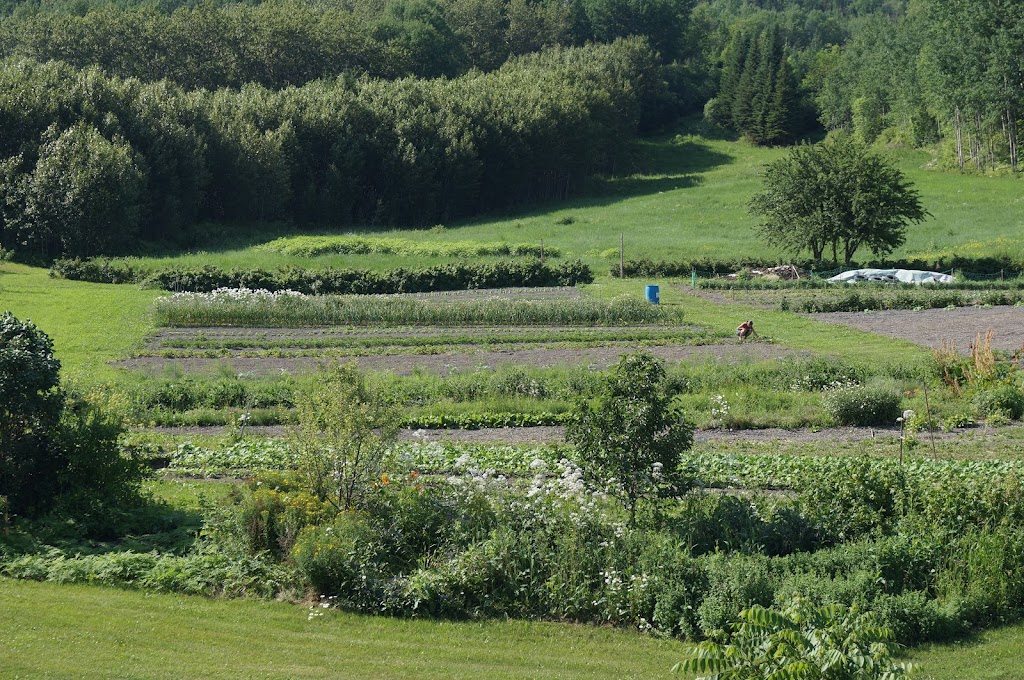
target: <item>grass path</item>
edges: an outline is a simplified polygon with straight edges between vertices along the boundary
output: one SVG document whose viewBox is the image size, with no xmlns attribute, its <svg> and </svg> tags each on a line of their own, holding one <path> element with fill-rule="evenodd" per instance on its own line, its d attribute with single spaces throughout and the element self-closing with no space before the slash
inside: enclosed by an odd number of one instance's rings
<svg viewBox="0 0 1024 680">
<path fill-rule="evenodd" d="M 306 608 L 278 602 L 214 600 L 198 597 L 141 593 L 89 586 L 67 586 L 0 579 L 0 677 L 150 678 L 469 678 L 685 678 L 668 672 L 686 653 L 689 645 L 676 641 L 658 640 L 624 631 L 563 624 L 527 622 L 483 622 L 463 623 L 404 620 L 334 613 L 309 621 Z M 1024 680 L 1024 625 L 985 632 L 970 642 L 913 649 L 906 657 L 921 668 L 920 679 Z"/>
<path fill-rule="evenodd" d="M 737 325 L 747 319 L 755 320 L 755 326 L 762 338 L 770 338 L 775 344 L 796 350 L 839 356 L 852 362 L 888 363 L 911 362 L 930 359 L 931 350 L 909 342 L 880 336 L 855 329 L 823 323 L 799 314 L 766 309 L 742 303 L 713 301 L 688 293 L 689 281 L 669 279 L 659 281 L 640 279 L 623 280 L 604 277 L 584 288 L 589 294 L 605 299 L 621 294 L 642 295 L 646 283 L 660 283 L 662 304 L 683 307 L 686 322 L 708 326 L 715 332 L 732 335 Z"/>
<path fill-rule="evenodd" d="M 20 318 L 31 320 L 54 340 L 55 353 L 62 362 L 64 375 L 85 378 L 110 378 L 115 370 L 106 366 L 107 362 L 124 356 L 132 349 L 140 345 L 144 337 L 154 329 L 148 309 L 160 292 L 151 290 L 142 290 L 130 285 L 91 284 L 50 278 L 47 270 L 8 263 L 0 264 L 0 311 L 10 311 Z"/>
</svg>

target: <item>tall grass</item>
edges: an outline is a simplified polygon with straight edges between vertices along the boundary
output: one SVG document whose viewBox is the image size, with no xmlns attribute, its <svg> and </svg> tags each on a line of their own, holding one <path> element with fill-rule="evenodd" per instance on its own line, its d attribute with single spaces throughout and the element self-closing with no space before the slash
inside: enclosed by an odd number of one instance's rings
<svg viewBox="0 0 1024 680">
<path fill-rule="evenodd" d="M 341 325 L 364 326 L 428 326 L 451 327 L 482 325 L 595 325 L 662 324 L 683 322 L 682 309 L 657 306 L 636 298 L 619 297 L 607 302 L 592 300 L 561 300 L 539 301 L 499 298 L 453 301 L 444 301 L 388 296 L 267 296 L 239 298 L 228 296 L 180 294 L 160 298 L 153 309 L 156 323 L 162 326 L 194 326 L 295 327 Z"/>
</svg>

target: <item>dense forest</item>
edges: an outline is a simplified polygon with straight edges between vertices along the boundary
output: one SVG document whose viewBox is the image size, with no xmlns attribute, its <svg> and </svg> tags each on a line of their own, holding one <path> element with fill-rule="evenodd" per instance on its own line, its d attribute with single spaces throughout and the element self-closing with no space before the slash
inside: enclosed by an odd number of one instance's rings
<svg viewBox="0 0 1024 680">
<path fill-rule="evenodd" d="M 1016 0 L 331 0 L 273 0 L 257 3 L 102 0 L 9 1 L 0 5 L 0 221 L 0 246 L 35 258 L 115 252 L 126 243 L 167 240 L 199 221 L 284 221 L 320 225 L 383 224 L 417 226 L 573 194 L 591 176 L 620 168 L 630 138 L 665 126 L 681 115 L 698 115 L 757 144 L 786 144 L 811 131 L 844 128 L 866 143 L 937 145 L 944 163 L 954 169 L 1019 171 L 1018 130 L 1024 116 L 1024 4 Z"/>
</svg>

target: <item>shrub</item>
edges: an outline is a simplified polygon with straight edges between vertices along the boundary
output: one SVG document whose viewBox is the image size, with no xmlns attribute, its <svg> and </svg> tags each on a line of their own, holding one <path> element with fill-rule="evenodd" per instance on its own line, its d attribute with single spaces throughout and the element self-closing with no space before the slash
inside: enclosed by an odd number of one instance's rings
<svg viewBox="0 0 1024 680">
<path fill-rule="evenodd" d="M 295 399 L 299 425 L 292 433 L 294 448 L 298 452 L 299 471 L 306 488 L 321 501 L 331 504 L 339 511 L 352 509 L 364 497 L 372 485 L 381 481 L 386 473 L 399 427 L 399 415 L 393 404 L 379 391 L 369 386 L 353 363 L 328 368 L 316 377 L 312 384 L 298 392 Z"/>
<path fill-rule="evenodd" d="M 667 377 L 663 362 L 646 352 L 624 355 L 612 370 L 595 403 L 579 401 L 568 425 L 566 438 L 577 447 L 579 465 L 591 480 L 606 487 L 623 502 L 629 514 L 630 527 L 634 526 L 638 502 L 652 497 L 681 494 L 693 481 L 680 464 L 680 454 L 691 447 L 693 430 L 668 391 Z"/>
<path fill-rule="evenodd" d="M 895 424 L 901 415 L 901 396 L 895 388 L 885 385 L 869 385 L 842 387 L 830 390 L 823 396 L 823 407 L 828 416 L 839 425 L 858 426 L 878 426 Z"/>
<path fill-rule="evenodd" d="M 540 244 L 516 243 L 484 243 L 469 241 L 422 242 L 399 238 L 354 236 L 296 236 L 279 238 L 257 247 L 257 249 L 291 255 L 312 257 L 330 254 L 387 254 L 409 256 L 469 257 L 480 256 L 542 256 L 557 258 L 561 254 L 558 248 L 547 247 L 542 250 Z"/>
<path fill-rule="evenodd" d="M 805 599 L 796 598 L 779 611 L 758 606 L 743 610 L 734 624 L 727 643 L 705 642 L 699 644 L 692 657 L 676 667 L 688 672 L 709 673 L 700 680 L 744 680 L 750 678 L 787 678 L 810 677 L 835 680 L 854 678 L 890 680 L 908 675 L 910 668 L 892 661 L 896 648 L 892 631 L 877 624 L 873 617 L 858 610 L 835 605 L 813 608 Z"/>
<path fill-rule="evenodd" d="M 872 610 L 875 614 L 879 624 L 893 631 L 895 638 L 903 644 L 912 645 L 928 641 L 942 641 L 952 639 L 967 632 L 964 623 L 957 615 L 957 606 L 944 606 L 921 591 L 910 591 L 894 595 L 882 594 L 872 604 Z"/>
<path fill-rule="evenodd" d="M 249 550 L 254 554 L 265 551 L 280 557 L 288 554 L 294 545 L 300 531 L 307 526 L 323 524 L 335 515 L 334 509 L 328 504 L 318 499 L 306 491 L 284 485 L 274 486 L 274 478 L 262 476 L 250 484 L 237 509 L 239 521 L 246 537 Z"/>
<path fill-rule="evenodd" d="M 7 526 L 9 515 L 45 508 L 55 492 L 55 473 L 60 464 L 51 440 L 52 432 L 57 428 L 64 400 L 58 388 L 60 363 L 53 355 L 53 347 L 51 339 L 30 321 L 22 321 L 5 311 L 0 317 L 0 498 L 5 499 L 4 526 Z"/>
<path fill-rule="evenodd" d="M 386 572 L 380 562 L 380 545 L 375 532 L 362 513 L 351 511 L 340 514 L 330 525 L 307 527 L 300 532 L 291 551 L 291 557 L 303 577 L 318 594 L 336 595 L 343 605 L 356 609 L 376 609 L 381 602 L 383 594 L 382 579 Z"/>
<path fill-rule="evenodd" d="M 883 531 L 890 527 L 908 491 L 906 480 L 901 470 L 890 467 L 873 466 L 869 460 L 843 459 L 832 471 L 819 474 L 806 474 L 802 480 L 803 485 L 798 502 L 804 516 L 817 530 L 819 540 L 826 544 L 850 540 L 877 531 Z"/>
<path fill-rule="evenodd" d="M 979 418 L 984 419 L 997 414 L 1013 420 L 1020 419 L 1024 414 L 1024 390 L 1013 384 L 1004 384 L 998 385 L 980 390 L 973 396 L 973 404 Z"/>
<path fill-rule="evenodd" d="M 534 259 L 522 261 L 508 260 L 486 263 L 461 262 L 426 268 L 379 271 L 347 269 L 320 270 L 288 267 L 273 271 L 257 269 L 238 269 L 224 270 L 211 265 L 196 268 L 176 267 L 152 271 L 129 261 L 99 258 L 88 260 L 55 260 L 51 270 L 52 275 L 68 279 L 102 283 L 132 283 L 179 292 L 209 292 L 222 288 L 245 288 L 278 291 L 289 290 L 311 295 L 334 294 L 385 294 L 521 287 L 572 286 L 593 281 L 593 275 L 589 267 L 579 260 L 552 265 Z"/>
</svg>

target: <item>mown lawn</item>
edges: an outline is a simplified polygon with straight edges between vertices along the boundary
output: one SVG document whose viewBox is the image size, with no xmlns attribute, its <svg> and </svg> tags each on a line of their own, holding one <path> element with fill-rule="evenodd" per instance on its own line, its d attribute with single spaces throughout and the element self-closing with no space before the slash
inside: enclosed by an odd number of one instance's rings
<svg viewBox="0 0 1024 680">
<path fill-rule="evenodd" d="M 682 643 L 652 639 L 621 631 L 562 624 L 510 622 L 459 623 L 401 620 L 334 613 L 309 621 L 305 607 L 275 602 L 231 601 L 122 591 L 99 587 L 67 586 L 0 580 L 0 675 L 6 677 L 151 678 L 613 678 L 670 677 L 669 670 L 688 648 Z"/>
<path fill-rule="evenodd" d="M 625 631 L 564 624 L 528 622 L 445 622 L 390 619 L 335 613 L 309 620 L 306 607 L 277 602 L 212 600 L 199 597 L 141 593 L 89 586 L 67 586 L 0 579 L 0 677 L 150 678 L 538 678 L 638 678 L 671 677 L 671 666 L 686 655 L 689 646 L 677 641 L 659 640 Z M 918 677 L 936 680 L 971 679 L 1012 680 L 1024 678 L 1024 625 L 985 632 L 971 641 L 949 645 L 929 645 L 906 654 L 922 671 Z"/>
<path fill-rule="evenodd" d="M 107 362 L 124 356 L 139 344 L 153 328 L 148 312 L 153 300 L 162 293 L 152 290 L 140 290 L 136 286 L 93 284 L 49 278 L 47 270 L 3 262 L 0 266 L 0 311 L 10 311 L 20 318 L 31 320 L 53 339 L 57 357 L 62 361 L 64 377 L 110 377 L 115 372 L 106 366 Z"/>
</svg>

